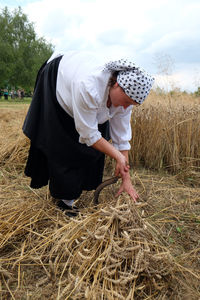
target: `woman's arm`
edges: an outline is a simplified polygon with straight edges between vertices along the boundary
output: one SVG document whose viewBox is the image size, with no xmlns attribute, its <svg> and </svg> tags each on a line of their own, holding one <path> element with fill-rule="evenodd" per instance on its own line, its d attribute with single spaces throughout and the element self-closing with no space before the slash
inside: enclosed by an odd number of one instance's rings
<svg viewBox="0 0 200 300">
<path fill-rule="evenodd" d="M 139 196 L 134 188 L 132 184 L 131 179 L 129 172 L 128 172 L 123 176 L 122 177 L 122 182 L 119 190 L 116 195 L 116 197 L 120 195 L 122 192 L 126 192 L 131 196 L 135 203 L 139 197 Z M 128 164 L 129 159 L 128 155 L 129 151 L 127 150 L 122 150 L 124 151 L 120 151 L 124 156 Z"/>
<path fill-rule="evenodd" d="M 103 138 L 102 138 L 92 145 L 92 147 L 99 151 L 104 153 L 105 154 L 116 160 L 115 176 L 119 176 L 119 174 L 122 178 L 129 170 L 129 167 L 127 163 L 126 158 L 121 152 L 114 147 L 107 141 Z"/>
<path fill-rule="evenodd" d="M 115 159 L 116 160 L 116 164 L 115 175 L 117 176 L 121 176 L 122 180 L 122 182 L 119 190 L 115 196 L 119 196 L 122 192 L 127 192 L 132 198 L 135 202 L 136 202 L 139 197 L 139 196 L 133 187 L 130 176 L 129 172 L 128 157 L 128 150 L 126 150 L 120 151 L 115 148 L 108 142 L 103 138 L 99 140 L 94 144 L 91 146 L 98 150 Z"/>
</svg>

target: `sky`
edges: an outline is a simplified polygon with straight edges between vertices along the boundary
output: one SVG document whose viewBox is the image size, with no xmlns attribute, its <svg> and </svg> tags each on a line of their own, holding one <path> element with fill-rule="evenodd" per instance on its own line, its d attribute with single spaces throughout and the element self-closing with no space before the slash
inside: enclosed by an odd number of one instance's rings
<svg viewBox="0 0 200 300">
<path fill-rule="evenodd" d="M 200 0 L 105 0 L 13 0 L 0 0 L 0 9 L 6 6 L 11 10 L 21 5 L 22 10 L 28 17 L 29 21 L 34 23 L 34 28 L 39 37 L 43 37 L 55 46 L 55 51 L 82 50 L 93 51 L 102 55 L 107 59 L 129 58 L 155 76 L 156 80 L 154 88 L 159 87 L 168 90 L 176 88 L 190 92 L 196 91 L 200 83 Z"/>
</svg>

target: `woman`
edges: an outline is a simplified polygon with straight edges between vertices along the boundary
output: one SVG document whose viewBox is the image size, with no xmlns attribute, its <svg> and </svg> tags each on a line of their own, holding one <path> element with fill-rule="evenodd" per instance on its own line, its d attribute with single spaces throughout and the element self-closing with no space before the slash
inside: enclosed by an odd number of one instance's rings
<svg viewBox="0 0 200 300">
<path fill-rule="evenodd" d="M 134 201 L 138 200 L 138 195 L 131 183 L 131 179 L 129 174 L 128 153 L 130 149 L 131 129 L 130 120 L 133 106 L 140 104 L 145 100 L 153 84 L 154 80 L 150 75 L 130 61 L 120 60 L 107 63 L 103 63 L 89 53 L 83 52 L 69 52 L 62 55 L 53 55 L 40 69 L 37 76 L 33 98 L 23 126 L 23 132 L 31 139 L 31 144 L 25 174 L 31 177 L 31 187 L 38 188 L 48 184 L 52 197 L 57 199 L 57 204 L 60 208 L 70 210 L 72 215 L 76 213 L 76 209 L 72 206 L 74 202 L 81 194 L 83 190 L 94 190 L 102 181 L 105 154 L 116 160 L 115 175 L 121 177 L 122 181 L 117 196 L 126 191 Z M 107 141 L 111 138 L 112 144 Z"/>
</svg>

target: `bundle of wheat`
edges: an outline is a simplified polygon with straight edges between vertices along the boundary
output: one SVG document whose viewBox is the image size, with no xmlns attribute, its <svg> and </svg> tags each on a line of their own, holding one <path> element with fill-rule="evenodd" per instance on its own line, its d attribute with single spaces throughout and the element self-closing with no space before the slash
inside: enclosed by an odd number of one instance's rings
<svg viewBox="0 0 200 300">
<path fill-rule="evenodd" d="M 63 289 L 59 296 L 61 297 L 72 297 L 72 299 L 101 299 L 102 295 L 106 299 L 132 299 L 136 295 L 142 297 L 151 290 L 152 294 L 162 290 L 165 293 L 170 283 L 174 270 L 174 261 L 166 247 L 161 234 L 148 222 L 140 216 L 139 211 L 133 203 L 133 202 L 123 196 L 117 202 L 114 206 L 108 205 L 100 208 L 97 212 L 90 210 L 89 214 L 85 214 L 67 224 L 55 233 L 54 238 L 54 246 L 49 253 L 50 257 L 56 257 L 59 261 L 63 255 L 66 259 L 65 269 L 59 280 L 59 286 L 67 285 Z"/>
</svg>

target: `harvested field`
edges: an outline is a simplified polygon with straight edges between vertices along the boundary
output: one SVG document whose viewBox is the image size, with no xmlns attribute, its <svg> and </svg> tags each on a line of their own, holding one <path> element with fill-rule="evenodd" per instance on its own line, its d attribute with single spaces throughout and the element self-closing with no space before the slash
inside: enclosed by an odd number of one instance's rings
<svg viewBox="0 0 200 300">
<path fill-rule="evenodd" d="M 29 187 L 29 179 L 24 176 L 23 171 L 28 149 L 29 141 L 23 136 L 21 129 L 27 107 L 22 105 L 20 109 L 0 108 L 0 250 L 0 295 L 2 300 L 13 299 L 19 300 L 26 299 L 32 300 L 41 299 L 55 300 L 74 299 L 106 300 L 115 299 L 163 299 L 200 300 L 200 194 L 198 164 L 192 167 L 190 172 L 183 170 L 171 175 L 160 169 L 159 172 L 140 168 L 132 170 L 132 179 L 140 196 L 140 202 L 135 205 L 127 195 L 123 194 L 117 200 L 114 196 L 119 183 L 104 189 L 100 195 L 98 208 L 93 207 L 93 192 L 84 192 L 76 204 L 82 209 L 78 217 L 71 219 L 66 216 L 54 206 L 47 187 L 35 191 Z M 113 163 L 108 159 L 104 176 L 110 176 L 110 167 Z M 191 175 L 192 180 L 185 180 Z"/>
</svg>

